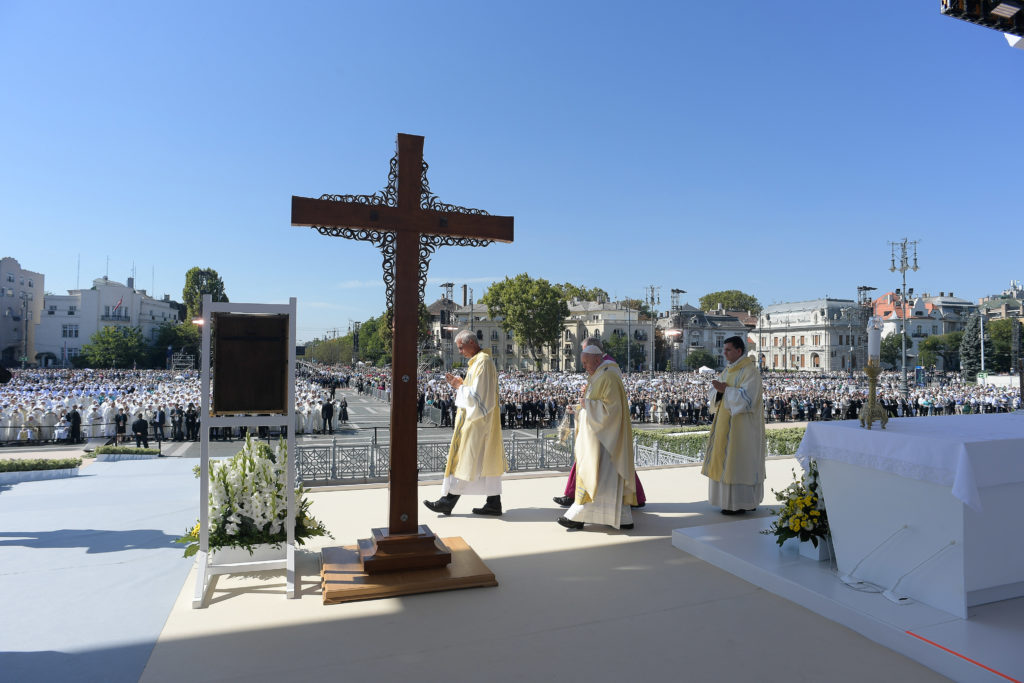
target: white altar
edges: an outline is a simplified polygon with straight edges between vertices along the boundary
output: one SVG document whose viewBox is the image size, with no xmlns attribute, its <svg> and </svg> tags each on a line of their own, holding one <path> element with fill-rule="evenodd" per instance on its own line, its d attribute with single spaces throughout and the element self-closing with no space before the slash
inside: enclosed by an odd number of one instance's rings
<svg viewBox="0 0 1024 683">
<path fill-rule="evenodd" d="M 892 601 L 909 598 L 966 619 L 968 607 L 1024 595 L 1024 414 L 993 414 L 891 419 L 886 428 L 863 429 L 857 421 L 810 423 L 796 457 L 804 466 L 810 458 L 817 460 L 840 575 L 881 587 Z"/>
</svg>

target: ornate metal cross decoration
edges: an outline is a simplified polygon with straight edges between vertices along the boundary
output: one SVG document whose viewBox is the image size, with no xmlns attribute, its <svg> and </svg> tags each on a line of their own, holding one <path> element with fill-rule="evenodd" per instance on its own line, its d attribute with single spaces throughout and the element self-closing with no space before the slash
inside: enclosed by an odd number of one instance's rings
<svg viewBox="0 0 1024 683">
<path fill-rule="evenodd" d="M 416 400 L 417 344 L 419 303 L 423 297 L 430 257 L 437 247 L 446 245 L 485 246 L 494 241 L 513 242 L 513 217 L 490 216 L 484 211 L 442 203 L 431 193 L 427 180 L 428 165 L 423 160 L 423 137 L 399 133 L 397 137 L 397 151 L 391 160 L 386 190 L 370 195 L 323 195 L 318 199 L 292 196 L 292 225 L 313 227 L 322 234 L 372 242 L 382 250 L 388 310 L 393 317 L 392 356 L 392 397 L 390 431 L 390 492 L 388 533 L 393 536 L 422 534 L 418 525 Z"/>
</svg>

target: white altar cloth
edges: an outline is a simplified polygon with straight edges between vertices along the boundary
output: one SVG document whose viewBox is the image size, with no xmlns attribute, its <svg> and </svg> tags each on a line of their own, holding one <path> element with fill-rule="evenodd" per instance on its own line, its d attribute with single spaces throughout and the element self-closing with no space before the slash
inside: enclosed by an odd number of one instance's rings
<svg viewBox="0 0 1024 683">
<path fill-rule="evenodd" d="M 1018 413 L 893 419 L 886 430 L 861 428 L 858 421 L 810 423 L 796 456 L 804 466 L 811 457 L 817 461 L 840 573 L 880 586 L 892 597 L 905 596 L 966 619 L 969 607 L 1024 595 L 1024 521 L 1018 508 L 1024 497 L 1024 417 Z"/>
<path fill-rule="evenodd" d="M 884 431 L 877 421 L 871 430 L 863 429 L 857 420 L 809 423 L 796 457 L 805 468 L 809 459 L 831 459 L 904 477 L 951 487 L 953 495 L 976 511 L 983 512 L 979 489 L 1003 484 L 1024 482 L 1024 415 L 1017 413 L 992 414 L 890 419 Z"/>
</svg>

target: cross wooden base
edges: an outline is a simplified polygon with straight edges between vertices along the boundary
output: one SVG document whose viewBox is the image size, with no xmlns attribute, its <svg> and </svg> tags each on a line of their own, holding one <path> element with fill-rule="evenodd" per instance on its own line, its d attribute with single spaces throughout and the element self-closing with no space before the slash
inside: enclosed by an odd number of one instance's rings
<svg viewBox="0 0 1024 683">
<path fill-rule="evenodd" d="M 494 586 L 498 585 L 494 575 L 460 536 L 439 539 L 451 551 L 451 563 L 445 566 L 435 568 L 404 570 L 370 574 L 364 572 L 360 556 L 361 546 L 328 547 L 321 551 L 322 596 L 324 605 L 465 588 Z"/>
<path fill-rule="evenodd" d="M 440 539 L 425 525 L 418 525 L 416 534 L 391 534 L 387 528 L 372 528 L 372 538 L 358 540 L 359 554 L 365 573 L 372 574 L 413 569 L 443 567 L 451 562 L 451 552 Z"/>
</svg>

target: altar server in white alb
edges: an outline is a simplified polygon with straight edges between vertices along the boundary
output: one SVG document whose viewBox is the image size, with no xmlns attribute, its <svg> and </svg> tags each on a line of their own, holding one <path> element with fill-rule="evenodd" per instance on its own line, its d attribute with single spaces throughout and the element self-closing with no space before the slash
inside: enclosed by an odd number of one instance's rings
<svg viewBox="0 0 1024 683">
<path fill-rule="evenodd" d="M 455 403 L 457 410 L 442 489 L 442 497 L 436 501 L 423 501 L 429 510 L 449 515 L 461 495 L 487 495 L 485 506 L 472 509 L 475 514 L 498 516 L 502 515 L 501 492 L 501 478 L 506 469 L 500 422 L 497 372 L 491 356 L 482 350 L 475 335 L 470 330 L 463 330 L 454 339 L 459 352 L 469 361 L 465 380 L 450 373 L 446 374 L 446 381 L 456 390 Z"/>
<path fill-rule="evenodd" d="M 709 406 L 714 415 L 702 472 L 709 480 L 709 501 L 713 506 L 720 507 L 723 514 L 739 514 L 756 509 L 763 499 L 764 489 L 766 448 L 763 403 L 763 391 L 760 373 L 751 357 L 745 355 L 745 345 L 742 337 L 734 336 L 724 340 L 723 354 L 727 362 L 727 366 L 709 390 Z"/>
<path fill-rule="evenodd" d="M 619 529 L 633 529 L 631 506 L 637 504 L 631 425 L 626 394 L 618 365 L 613 361 L 604 359 L 604 352 L 594 344 L 582 349 L 581 362 L 589 375 L 577 413 L 578 426 L 575 444 L 576 464 L 576 478 L 575 501 L 557 522 L 569 530 L 582 529 L 585 523 L 603 524 Z"/>
</svg>

